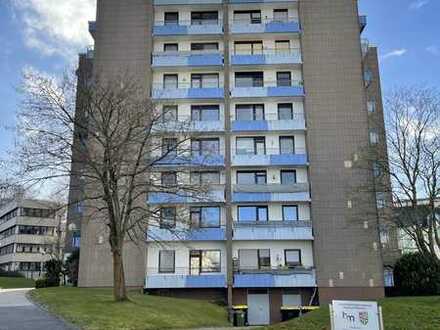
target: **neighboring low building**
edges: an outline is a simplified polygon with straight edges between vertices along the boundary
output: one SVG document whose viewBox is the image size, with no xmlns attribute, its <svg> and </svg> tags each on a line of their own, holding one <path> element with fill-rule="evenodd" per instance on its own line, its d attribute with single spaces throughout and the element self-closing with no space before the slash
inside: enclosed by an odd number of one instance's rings
<svg viewBox="0 0 440 330">
<path fill-rule="evenodd" d="M 5 205 L 0 209 L 0 271 L 17 271 L 30 278 L 40 278 L 44 273 L 44 263 L 54 258 L 62 260 L 64 242 L 65 222 L 65 212 L 64 208 L 60 208 L 57 203 L 42 200 L 24 199 L 18 198 Z"/>
</svg>

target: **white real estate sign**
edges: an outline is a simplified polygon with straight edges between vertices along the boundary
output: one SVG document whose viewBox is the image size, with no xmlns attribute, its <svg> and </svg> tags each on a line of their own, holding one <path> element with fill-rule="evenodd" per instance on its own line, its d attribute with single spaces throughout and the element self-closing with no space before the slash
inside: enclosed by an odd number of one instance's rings
<svg viewBox="0 0 440 330">
<path fill-rule="evenodd" d="M 332 326 L 332 330 L 381 330 L 380 314 L 377 302 L 355 301 L 351 301 L 333 300 L 331 307 Z"/>
</svg>

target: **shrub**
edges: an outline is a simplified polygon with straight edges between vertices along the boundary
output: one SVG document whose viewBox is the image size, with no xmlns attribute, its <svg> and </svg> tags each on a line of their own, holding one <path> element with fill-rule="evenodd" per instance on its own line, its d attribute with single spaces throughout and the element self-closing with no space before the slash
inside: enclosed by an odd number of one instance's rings
<svg viewBox="0 0 440 330">
<path fill-rule="evenodd" d="M 48 287 L 48 283 L 46 278 L 41 278 L 43 279 L 37 279 L 35 282 L 35 287 L 36 289 Z"/>
<path fill-rule="evenodd" d="M 47 282 L 47 286 L 52 287 L 61 285 L 60 284 L 60 277 L 62 274 L 63 269 L 61 261 L 54 259 L 47 261 L 45 265 L 46 269 L 46 271 L 45 278 Z"/>
<path fill-rule="evenodd" d="M 74 285 L 72 286 L 77 286 L 78 284 L 78 276 L 79 262 L 79 258 L 80 254 L 78 249 L 74 251 L 73 251 L 71 255 L 66 259 L 65 265 L 66 273 L 68 275 L 69 281 Z"/>
<path fill-rule="evenodd" d="M 24 275 L 16 271 L 6 271 L 0 270 L 0 277 L 11 277 L 24 278 Z"/>
<path fill-rule="evenodd" d="M 397 262 L 394 269 L 394 274 L 396 291 L 400 295 L 436 295 L 440 294 L 440 262 L 437 258 L 423 255 L 419 253 L 404 254 Z"/>
</svg>

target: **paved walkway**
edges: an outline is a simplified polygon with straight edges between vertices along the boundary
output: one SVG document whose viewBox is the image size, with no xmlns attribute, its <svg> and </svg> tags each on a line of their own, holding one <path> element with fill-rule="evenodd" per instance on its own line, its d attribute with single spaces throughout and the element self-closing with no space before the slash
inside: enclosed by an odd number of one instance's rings
<svg viewBox="0 0 440 330">
<path fill-rule="evenodd" d="M 0 289 L 0 330 L 71 330 L 75 329 L 67 325 L 61 320 L 42 310 L 26 298 L 26 293 L 31 289 L 14 289 L 4 290 Z"/>
</svg>

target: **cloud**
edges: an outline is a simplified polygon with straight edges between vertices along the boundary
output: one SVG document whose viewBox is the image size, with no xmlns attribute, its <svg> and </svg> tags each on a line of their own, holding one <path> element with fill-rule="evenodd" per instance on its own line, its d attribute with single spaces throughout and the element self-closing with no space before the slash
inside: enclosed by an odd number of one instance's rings
<svg viewBox="0 0 440 330">
<path fill-rule="evenodd" d="M 409 6 L 409 9 L 414 10 L 418 10 L 425 6 L 425 5 L 429 4 L 430 0 L 418 0 L 411 2 Z"/>
<path fill-rule="evenodd" d="M 432 45 L 426 48 L 427 53 L 428 52 L 435 56 L 440 56 L 440 47 L 436 45 Z"/>
<path fill-rule="evenodd" d="M 391 51 L 381 56 L 381 59 L 384 60 L 394 57 L 400 57 L 406 54 L 407 53 L 407 49 L 398 49 Z"/>
<path fill-rule="evenodd" d="M 13 13 L 20 22 L 24 39 L 25 45 L 30 48 L 39 51 L 43 56 L 61 55 L 66 57 L 70 57 L 93 42 L 88 32 L 88 20 L 95 20 L 96 4 L 96 0 L 12 0 Z"/>
</svg>

